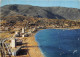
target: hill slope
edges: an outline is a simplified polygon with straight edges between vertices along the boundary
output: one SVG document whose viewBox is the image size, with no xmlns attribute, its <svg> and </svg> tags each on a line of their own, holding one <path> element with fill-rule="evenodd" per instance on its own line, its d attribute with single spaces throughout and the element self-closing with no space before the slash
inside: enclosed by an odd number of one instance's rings
<svg viewBox="0 0 80 57">
<path fill-rule="evenodd" d="M 8 5 L 1 7 L 1 14 L 2 12 L 1 16 L 3 17 L 8 16 L 19 15 L 30 16 L 42 18 L 46 18 L 59 19 L 68 19 L 75 20 L 80 19 L 80 9 L 72 8 L 58 7 L 42 7 L 27 5 Z"/>
</svg>

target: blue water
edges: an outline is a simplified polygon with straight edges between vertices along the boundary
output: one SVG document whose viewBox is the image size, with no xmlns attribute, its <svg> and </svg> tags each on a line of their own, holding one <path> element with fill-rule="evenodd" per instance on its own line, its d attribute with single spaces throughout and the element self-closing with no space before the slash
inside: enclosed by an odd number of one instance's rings
<svg viewBox="0 0 80 57">
<path fill-rule="evenodd" d="M 44 29 L 46 30 L 41 30 L 38 32 L 37 33 L 35 36 L 36 40 L 38 43 L 41 50 L 45 57 L 80 57 L 80 29 L 70 30 L 56 29 Z"/>
</svg>

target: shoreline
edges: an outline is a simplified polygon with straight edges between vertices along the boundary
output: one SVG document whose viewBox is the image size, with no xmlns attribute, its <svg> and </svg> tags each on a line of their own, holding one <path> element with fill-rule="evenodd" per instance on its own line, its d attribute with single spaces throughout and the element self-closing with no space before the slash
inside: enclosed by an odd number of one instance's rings
<svg viewBox="0 0 80 57">
<path fill-rule="evenodd" d="M 26 45 L 30 47 L 28 47 L 29 51 L 30 57 L 45 57 L 41 50 L 40 50 L 38 42 L 36 41 L 35 34 L 38 32 L 34 33 L 33 33 L 31 37 L 28 37 L 27 42 L 28 44 Z M 74 30 L 74 28 L 68 28 L 70 29 L 66 29 L 69 30 Z M 43 30 L 45 29 L 41 29 L 37 31 Z M 58 29 L 58 28 L 54 28 L 57 29 Z M 64 27 L 63 29 L 65 29 Z M 59 29 L 60 29 L 61 28 L 59 28 Z M 32 47 L 31 48 L 31 46 L 32 46 Z M 33 49 L 33 47 L 34 47 L 34 48 Z"/>
<path fill-rule="evenodd" d="M 24 49 L 29 51 L 28 52 L 26 51 L 28 53 L 24 55 L 16 56 L 16 57 L 46 57 L 44 55 L 40 49 L 38 42 L 36 41 L 35 35 L 38 31 L 40 31 L 40 30 L 45 30 L 45 29 L 39 29 L 37 32 L 32 33 L 29 37 L 19 37 L 19 38 L 22 38 L 24 46 L 28 47 Z M 58 29 L 58 28 L 54 28 L 54 29 Z M 70 30 L 74 30 L 69 28 Z M 60 29 L 60 28 L 59 29 Z M 65 29 L 65 28 L 64 28 Z"/>
<path fill-rule="evenodd" d="M 31 57 L 44 57 L 44 56 L 40 49 L 36 40 L 34 36 L 35 36 L 35 32 L 31 37 L 29 37 L 25 40 L 27 44 L 28 48 L 28 53 L 30 56 Z"/>
</svg>

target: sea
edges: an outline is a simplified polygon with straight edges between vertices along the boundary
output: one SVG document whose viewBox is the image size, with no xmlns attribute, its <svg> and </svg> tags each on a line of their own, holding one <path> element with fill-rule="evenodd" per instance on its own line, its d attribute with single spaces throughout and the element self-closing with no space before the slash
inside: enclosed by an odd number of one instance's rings
<svg viewBox="0 0 80 57">
<path fill-rule="evenodd" d="M 45 30 L 41 30 L 37 32 L 35 36 L 36 40 L 38 43 L 40 49 L 44 56 L 45 57 L 80 57 L 80 29 L 72 29 L 74 30 L 66 29 L 43 29 Z"/>
</svg>

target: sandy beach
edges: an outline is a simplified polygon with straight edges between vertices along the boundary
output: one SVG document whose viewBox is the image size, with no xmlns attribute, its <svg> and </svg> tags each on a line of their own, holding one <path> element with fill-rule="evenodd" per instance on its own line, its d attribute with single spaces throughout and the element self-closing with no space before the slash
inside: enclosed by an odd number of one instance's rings
<svg viewBox="0 0 80 57">
<path fill-rule="evenodd" d="M 28 44 L 26 45 L 28 50 L 28 53 L 29 57 L 44 57 L 38 46 L 38 43 L 36 41 L 34 35 L 35 35 L 34 33 L 31 37 L 27 37 L 27 39 L 24 39 L 24 43 Z"/>
</svg>

